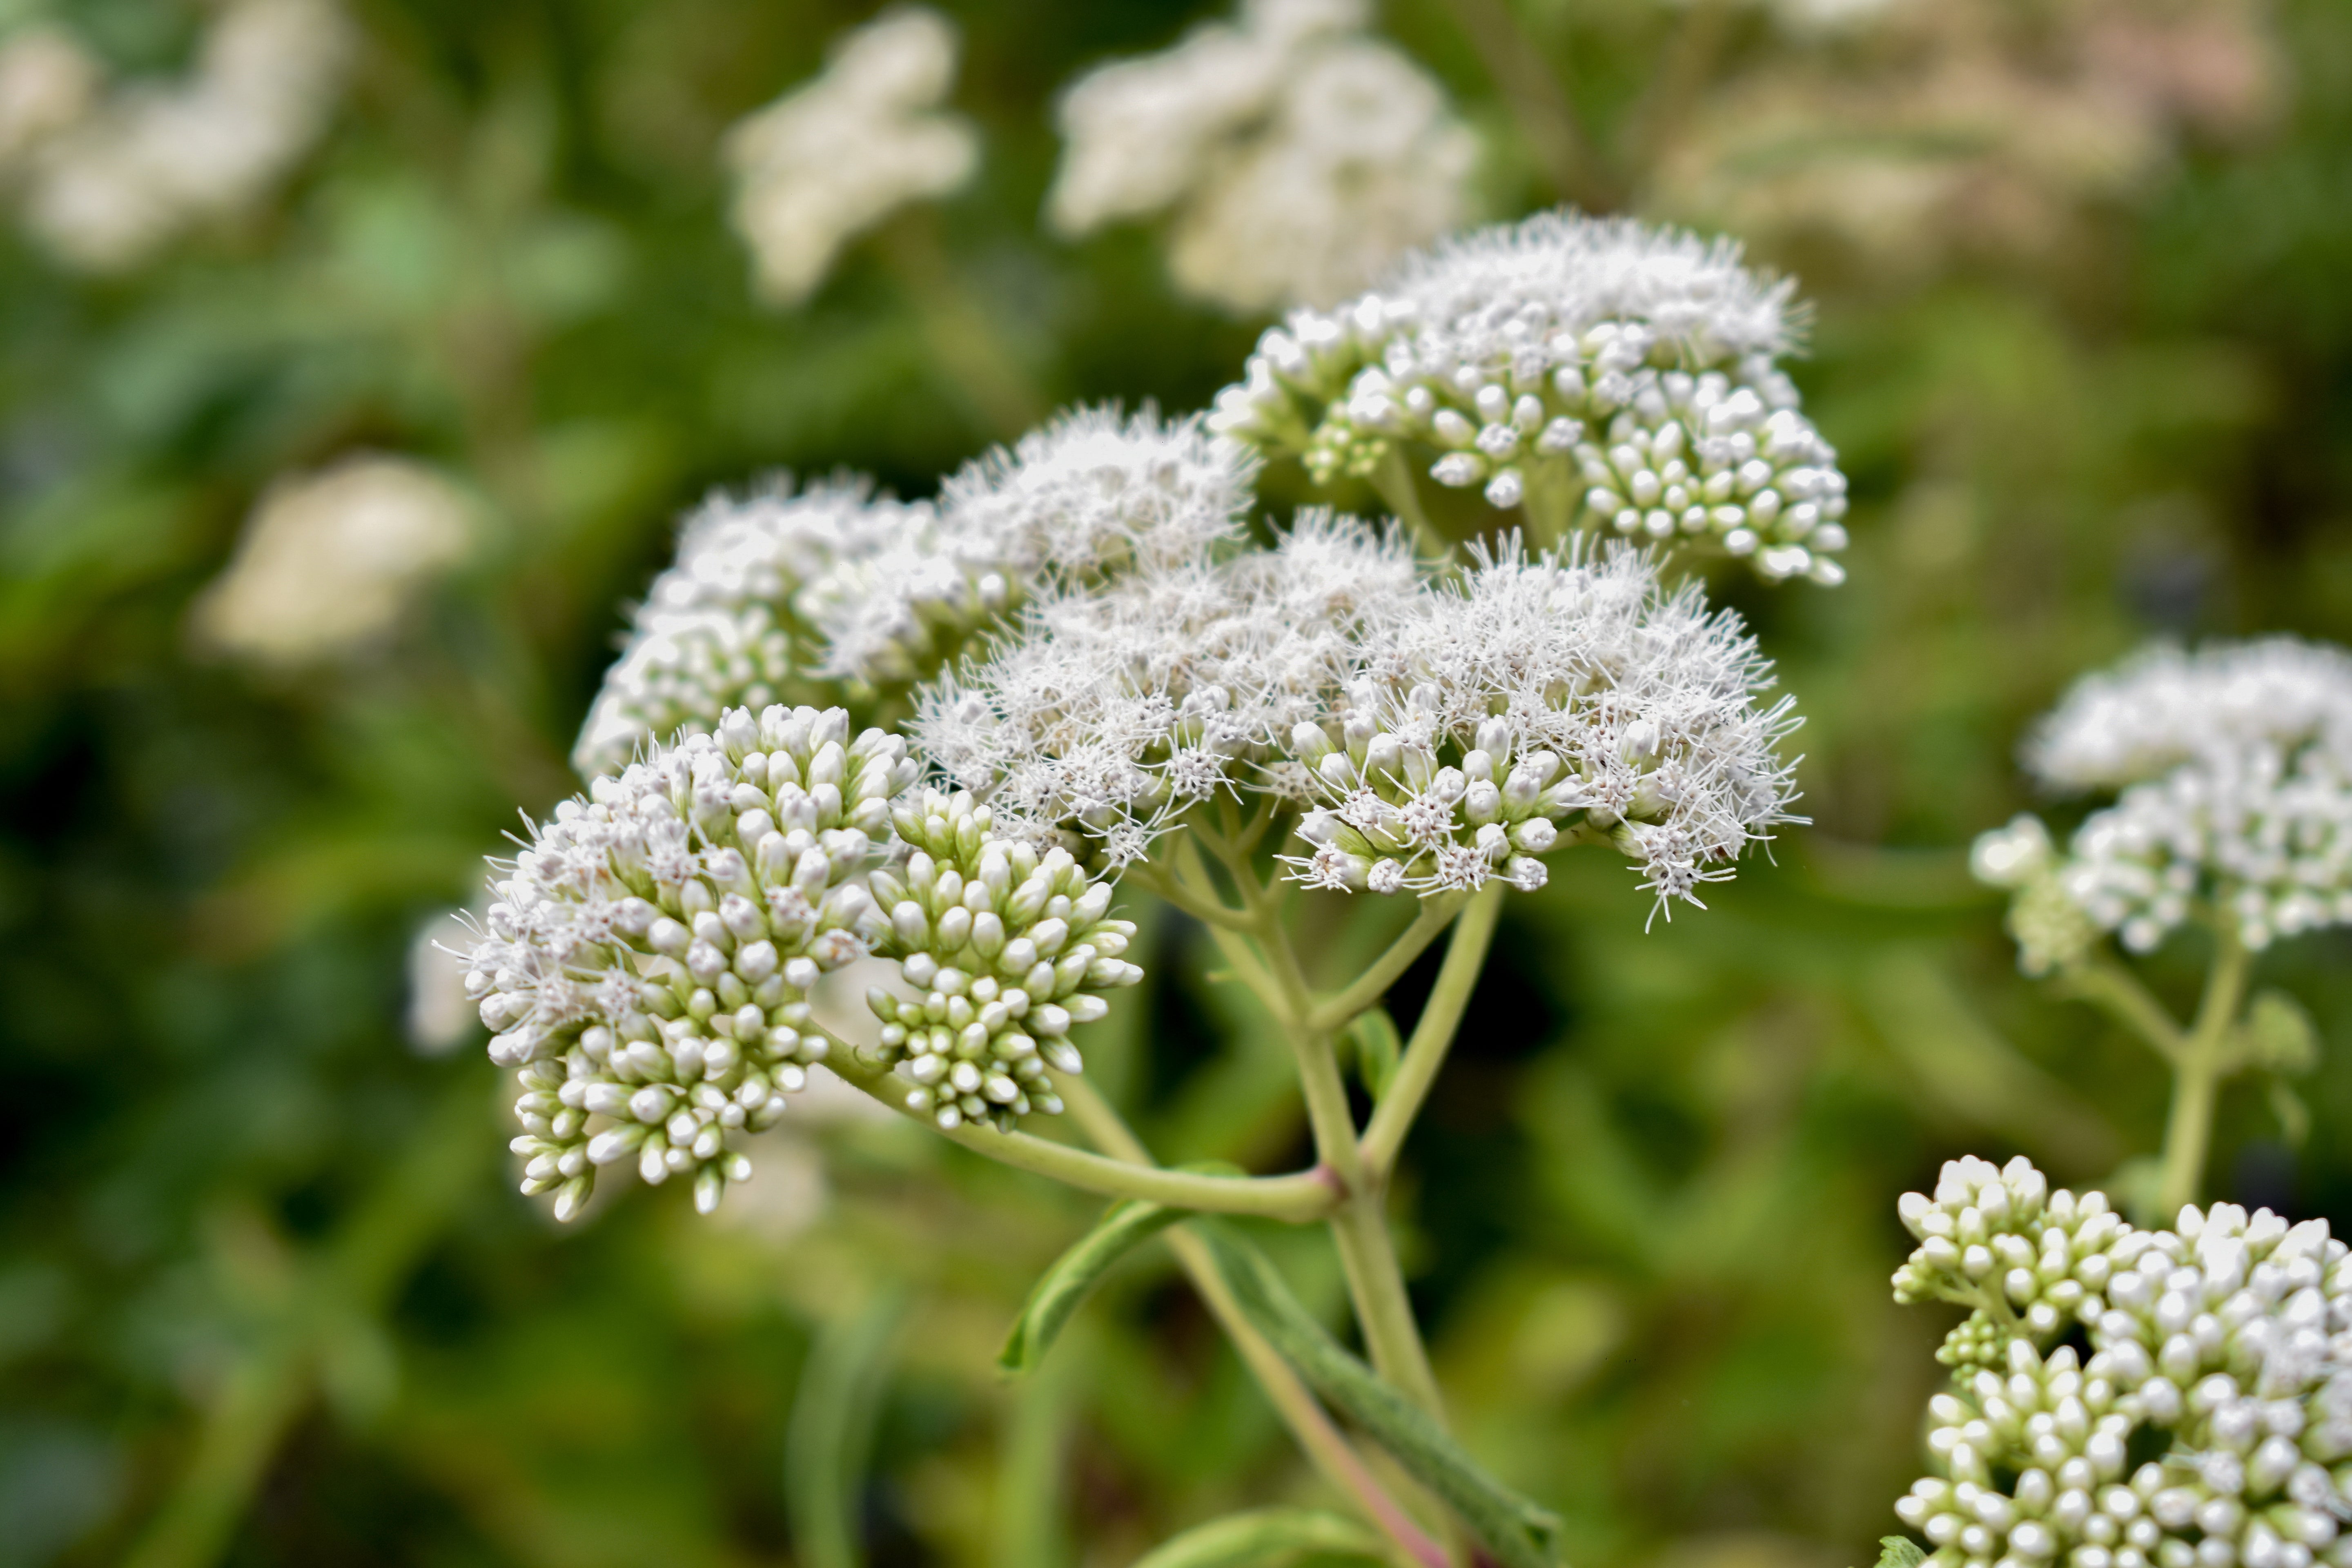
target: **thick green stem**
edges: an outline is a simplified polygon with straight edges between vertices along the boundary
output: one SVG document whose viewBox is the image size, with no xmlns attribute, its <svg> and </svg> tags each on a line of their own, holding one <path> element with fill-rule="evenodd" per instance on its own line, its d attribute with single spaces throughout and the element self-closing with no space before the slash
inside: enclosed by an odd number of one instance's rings
<svg viewBox="0 0 2352 1568">
<path fill-rule="evenodd" d="M 1346 1194 L 1328 1218 L 1365 1343 L 1376 1371 L 1432 1415 L 1443 1416 L 1436 1382 L 1413 1316 L 1387 1223 L 1385 1183 L 1368 1172 L 1360 1156 L 1358 1134 L 1328 1027 L 1318 1027 L 1317 1008 L 1280 920 L 1278 905 L 1244 856 L 1224 860 L 1243 904 L 1256 920 L 1254 933 L 1216 931 L 1221 947 L 1237 948 L 1255 943 L 1267 988 L 1261 992 L 1293 1047 L 1308 1118 L 1321 1165 L 1338 1178 Z"/>
<path fill-rule="evenodd" d="M 1246 1320 L 1203 1240 L 1181 1226 L 1166 1235 L 1167 1243 L 1257 1384 L 1317 1469 L 1393 1542 L 1403 1562 L 1423 1568 L 1445 1568 L 1449 1556 L 1382 1488 L 1366 1461 L 1348 1442 L 1291 1366 Z M 1142 1166 L 1153 1163 L 1148 1150 L 1090 1083 L 1066 1076 L 1058 1080 L 1071 1116 L 1085 1135 L 1108 1155 Z"/>
<path fill-rule="evenodd" d="M 1345 1184 L 1323 1168 L 1277 1177 L 1228 1177 L 1153 1168 L 1111 1159 L 1022 1132 L 1006 1132 L 968 1123 L 942 1131 L 929 1114 L 908 1108 L 906 1099 L 914 1087 L 885 1068 L 860 1062 L 852 1047 L 837 1043 L 828 1063 L 841 1078 L 888 1107 L 997 1162 L 1108 1196 L 1140 1199 L 1195 1211 L 1252 1215 L 1299 1223 L 1328 1217 L 1341 1201 Z"/>
<path fill-rule="evenodd" d="M 1360 1142 L 1362 1162 L 1372 1179 L 1384 1183 L 1391 1171 L 1402 1143 L 1442 1066 L 1483 968 L 1497 922 L 1505 885 L 1493 881 L 1472 899 L 1456 921 L 1441 971 L 1391 1079 Z"/>
<path fill-rule="evenodd" d="M 2225 914 L 2214 921 L 2216 951 L 2195 1024 L 2177 1059 L 2173 1100 L 2168 1122 L 2157 1204 L 2159 1215 L 2169 1217 L 2198 1199 L 2207 1160 L 2219 1082 L 2229 1067 L 2230 1037 L 2246 985 L 2252 958 Z"/>
<path fill-rule="evenodd" d="M 1422 504 L 1416 482 L 1398 447 L 1392 441 L 1370 476 L 1372 486 L 1401 522 L 1412 533 L 1419 552 L 1433 563 L 1443 563 L 1452 558 L 1453 545 L 1431 521 Z"/>
</svg>

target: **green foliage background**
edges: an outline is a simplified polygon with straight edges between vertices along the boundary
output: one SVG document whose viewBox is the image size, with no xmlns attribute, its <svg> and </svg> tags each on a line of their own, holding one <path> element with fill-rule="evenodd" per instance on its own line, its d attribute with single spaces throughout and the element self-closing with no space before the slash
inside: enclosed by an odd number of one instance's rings
<svg viewBox="0 0 2352 1568">
<path fill-rule="evenodd" d="M 835 1530 L 884 1564 L 1118 1565 L 1187 1522 L 1316 1491 L 1277 1426 L 1156 1251 L 1121 1268 L 1030 1381 L 1000 1382 L 993 1352 L 1029 1283 L 1094 1206 L 907 1130 L 851 1122 L 818 1130 L 826 1198 L 812 1225 L 755 1184 L 733 1224 L 697 1222 L 678 1190 L 635 1194 L 565 1233 L 512 1192 L 488 1063 L 417 1058 L 402 1041 L 403 954 L 418 919 L 467 895 L 518 805 L 539 815 L 573 786 L 562 759 L 629 598 L 667 554 L 670 518 L 711 484 L 849 465 L 919 495 L 1020 415 L 948 372 L 955 300 L 992 321 L 1041 407 L 1087 397 L 1195 408 L 1235 374 L 1257 330 L 1175 298 L 1147 229 L 1064 246 L 1039 230 L 1056 87 L 1105 55 L 1161 47 L 1196 8 L 971 0 L 959 102 L 987 139 L 976 185 L 850 256 L 805 310 L 756 308 L 712 151 L 725 124 L 809 73 L 861 6 L 750 0 L 367 1 L 363 63 L 328 141 L 268 211 L 110 282 L 66 275 L 12 231 L 0 247 L 0 1564 L 157 1563 L 217 1531 L 235 1564 L 832 1565 L 822 1520 L 868 1430 L 873 1467 Z M 2063 1181 L 2095 1183 L 2157 1140 L 2163 1089 L 2137 1046 L 2015 976 L 1992 900 L 1966 878 L 1968 839 L 2025 804 L 2011 760 L 2020 728 L 2076 673 L 2154 633 L 2352 635 L 2352 14 L 2336 0 L 2282 0 L 2273 20 L 2291 77 L 2267 130 L 2238 145 L 2191 146 L 2152 188 L 2035 254 L 1883 275 L 1797 254 L 1818 314 L 1801 385 L 1855 486 L 1850 585 L 1765 593 L 1727 580 L 1801 700 L 1808 829 L 1655 930 L 1622 864 L 1571 857 L 1543 896 L 1518 900 L 1402 1179 L 1411 1265 L 1459 1432 L 1499 1476 L 1559 1510 L 1581 1568 L 1832 1568 L 1870 1559 L 1914 1458 L 1941 1317 L 1890 1305 L 1895 1197 L 1957 1152 L 2029 1153 Z M 380 661 L 275 678 L 193 656 L 184 617 L 270 477 L 364 447 L 426 457 L 480 492 L 496 536 Z M 1306 1144 L 1286 1071 L 1181 922 L 1150 927 L 1147 994 L 1104 1026 L 1089 1059 L 1168 1158 L 1295 1163 Z M 2253 1090 L 2227 1098 L 2214 1180 L 2224 1194 L 2352 1219 L 2352 942 L 2330 932 L 2266 956 L 2262 977 L 2303 997 L 2328 1044 L 2300 1148 Z M 1523 0 L 1517 18 L 1633 193 L 1633 126 L 1690 16 L 1643 0 Z M 1493 145 L 1486 197 L 1500 216 L 1556 199 L 1450 6 L 1391 0 L 1382 26 L 1440 75 Z M 183 59 L 201 16 L 170 0 L 93 0 L 67 19 L 123 63 Z M 1318 1236 L 1264 1235 L 1298 1279 L 1337 1289 Z M 1730 55 L 1770 56 L 1766 24 L 1710 13 Z M 2195 983 L 2196 952 L 2158 965 L 2177 998 Z"/>
</svg>

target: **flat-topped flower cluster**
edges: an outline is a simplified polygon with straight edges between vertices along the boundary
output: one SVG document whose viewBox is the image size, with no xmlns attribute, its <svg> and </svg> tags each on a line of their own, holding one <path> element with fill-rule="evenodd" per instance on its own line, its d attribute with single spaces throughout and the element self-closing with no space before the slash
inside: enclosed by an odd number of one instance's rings
<svg viewBox="0 0 2352 1568">
<path fill-rule="evenodd" d="M 2192 916 L 2220 921 L 2252 949 L 2319 927 L 2352 921 L 2352 654 L 2283 637 L 2189 651 L 2160 646 L 2080 682 L 2028 742 L 2027 768 L 2053 791 L 2118 791 L 2116 802 L 2086 817 L 2060 855 L 2039 819 L 2025 816 L 1979 841 L 1975 861 L 1980 878 L 2019 890 L 2017 927 L 2028 969 L 2063 966 L 2101 931 L 2113 931 L 2133 951 L 2148 951 Z"/>
<path fill-rule="evenodd" d="M 2140 1230 L 2120 1220 L 2099 1193 L 2054 1192 L 2022 1157 L 2000 1169 L 1975 1158 L 1947 1163 L 1935 1194 L 1906 1194 L 1898 1210 L 1920 1245 L 1894 1279 L 1897 1300 L 1946 1300 L 1976 1309 L 1958 1331 L 1954 1388 L 1932 1400 L 1928 1447 L 1942 1473 L 1919 1479 L 1895 1510 L 1927 1538 L 1937 1568 L 2066 1563 L 2076 1568 L 2293 1568 L 2352 1561 L 2352 1540 L 2339 1540 L 2340 1521 L 2352 1512 L 2352 1256 L 2318 1219 L 2293 1226 L 2266 1210 L 2186 1206 L 2171 1230 Z M 2089 1354 L 2051 1342 L 2076 1323 L 2088 1332 Z"/>
<path fill-rule="evenodd" d="M 1242 382 L 1219 395 L 1215 426 L 1270 454 L 1299 456 L 1318 482 L 1370 474 L 1408 448 L 1441 486 L 1479 489 L 1492 507 L 1571 515 L 1649 541 L 1704 543 L 1748 560 L 1765 578 L 1842 582 L 1846 487 L 1833 451 L 1799 410 L 1795 389 L 1775 362 L 1794 345 L 1798 325 L 1787 283 L 1769 283 L 1742 266 L 1737 246 L 1633 223 L 1547 212 L 1515 226 L 1478 231 L 1411 260 L 1383 287 L 1328 311 L 1299 310 L 1264 336 Z"/>
<path fill-rule="evenodd" d="M 1273 847 L 1269 867 L 1313 889 L 1428 897 L 1546 883 L 1545 857 L 1577 843 L 1608 845 L 1633 863 L 1660 906 L 1688 900 L 1790 815 L 1790 708 L 1738 617 L 1663 576 L 1664 554 L 1631 542 L 1573 539 L 1531 551 L 1514 529 L 1471 545 L 1466 562 L 1423 558 L 1400 529 L 1310 508 L 1283 524 L 1251 517 L 1259 453 L 1207 420 L 1080 409 L 950 477 L 936 501 L 897 501 L 857 477 L 712 500 L 688 521 L 586 722 L 574 760 L 591 779 L 501 871 L 467 974 L 499 1060 L 521 1073 L 526 1184 L 576 1214 L 598 1169 L 630 1161 L 648 1182 L 689 1175 L 705 1206 L 746 1173 L 738 1134 L 773 1121 L 811 1065 L 848 1047 L 817 1023 L 809 988 L 854 958 L 898 959 L 900 984 L 868 995 L 882 1029 L 857 1064 L 900 1076 L 894 1101 L 951 1130 L 1061 1110 L 1052 1074 L 1083 1068 L 1072 1034 L 1139 977 L 1110 884 L 1194 825 Z M 1759 353 L 1780 341 L 1786 293 L 1741 273 L 1727 252 L 1596 225 L 1605 267 L 1577 251 L 1553 298 L 1607 284 L 1580 323 L 1634 310 L 1674 342 Z M 1548 254 L 1508 236 L 1487 244 L 1513 257 L 1498 310 L 1539 291 Z M 1475 313 L 1457 278 L 1449 322 Z"/>
</svg>

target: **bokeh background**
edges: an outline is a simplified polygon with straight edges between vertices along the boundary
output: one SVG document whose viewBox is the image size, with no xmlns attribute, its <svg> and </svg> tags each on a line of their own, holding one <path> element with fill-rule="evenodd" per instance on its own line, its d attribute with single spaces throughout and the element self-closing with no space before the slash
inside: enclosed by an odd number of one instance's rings
<svg viewBox="0 0 2352 1568">
<path fill-rule="evenodd" d="M 272 110 L 312 127 L 248 195 L 165 233 L 60 217 L 5 79 L 0 89 L 0 1564 L 913 1565 L 1117 1566 L 1181 1526 L 1247 1503 L 1316 1497 L 1311 1476 L 1161 1258 L 1129 1263 L 1034 1380 L 1000 1382 L 992 1352 L 1033 1274 L 1087 1225 L 1092 1204 L 847 1109 L 808 1107 L 713 1223 L 675 1189 L 635 1193 L 564 1231 L 514 1192 L 495 1076 L 471 1037 L 438 1057 L 411 1046 L 409 954 L 419 923 L 470 895 L 500 834 L 577 787 L 563 760 L 630 600 L 667 556 L 674 517 L 712 485 L 856 467 L 907 494 L 1070 399 L 1204 406 L 1266 323 L 1184 297 L 1148 223 L 1066 241 L 1042 222 L 1060 88 L 1106 58 L 1160 49 L 1214 12 L 1178 4 L 950 0 L 964 53 L 950 101 L 981 133 L 973 180 L 854 244 L 804 303 L 763 304 L 728 216 L 725 129 L 808 76 L 869 7 L 807 0 L 351 0 L 343 53 Z M 2021 729 L 2078 672 L 2145 639 L 2283 629 L 2352 641 L 2352 12 L 2336 0 L 1387 0 L 1375 26 L 1433 75 L 1479 140 L 1473 206 L 1508 218 L 1563 199 L 1735 232 L 1817 301 L 1800 385 L 1853 480 L 1850 583 L 1767 591 L 1727 578 L 1804 712 L 1805 827 L 1669 926 L 1612 859 L 1569 858 L 1544 895 L 1516 900 L 1454 1060 L 1408 1152 L 1400 1205 L 1414 1285 L 1460 1431 L 1496 1472 L 1563 1511 L 1579 1568 L 1837 1568 L 1869 1561 L 1909 1478 L 1945 1312 L 1891 1305 L 1895 1196 L 1956 1153 L 2029 1153 L 2064 1182 L 2096 1183 L 2158 1139 L 2162 1082 L 2109 1024 L 2021 980 L 1965 846 L 2027 801 L 2011 761 Z M 287 478 L 383 457 L 462 522 L 448 564 L 334 658 L 287 658 L 207 634 L 241 535 Z M 1146 913 L 1150 981 L 1088 1055 L 1165 1155 L 1290 1165 L 1307 1147 L 1287 1076 L 1182 922 Z M 2213 1182 L 2224 1195 L 2352 1221 L 2352 942 L 2328 932 L 2264 957 L 2326 1039 L 2303 1138 L 2255 1087 L 2226 1098 Z M 9 1 L 0 37 L 65 36 L 108 82 L 185 79 L 217 16 L 190 0 Z M 838 1488 L 855 1499 L 848 1550 L 819 1523 Z M 1310 1236 L 1285 1249 L 1302 1279 L 1330 1277 Z M 2155 965 L 2176 999 L 2196 982 L 2187 950 Z"/>
</svg>

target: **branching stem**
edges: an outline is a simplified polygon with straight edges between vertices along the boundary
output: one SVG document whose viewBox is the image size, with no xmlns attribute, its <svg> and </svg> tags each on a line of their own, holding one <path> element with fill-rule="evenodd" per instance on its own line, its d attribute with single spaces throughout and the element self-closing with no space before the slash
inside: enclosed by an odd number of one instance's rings
<svg viewBox="0 0 2352 1568">
<path fill-rule="evenodd" d="M 1306 1021 L 1309 1028 L 1326 1031 L 1338 1030 L 1360 1013 L 1376 1004 L 1421 954 L 1451 923 L 1469 900 L 1469 895 L 1456 892 L 1424 898 L 1413 923 L 1357 980 L 1311 1008 Z"/>
<path fill-rule="evenodd" d="M 1413 536 L 1420 553 L 1433 563 L 1443 563 L 1452 558 L 1453 546 L 1428 516 L 1421 501 L 1418 486 L 1398 447 L 1392 441 L 1370 477 L 1375 490 Z"/>
<path fill-rule="evenodd" d="M 855 1049 L 837 1042 L 826 1063 L 838 1076 L 882 1103 L 937 1131 L 952 1141 L 1000 1163 L 1104 1195 L 1144 1200 L 1194 1211 L 1252 1215 L 1299 1223 L 1328 1217 L 1340 1203 L 1345 1189 L 1333 1173 L 1322 1167 L 1285 1176 L 1239 1177 L 1167 1170 L 1112 1159 L 1019 1131 L 1009 1133 L 969 1123 L 941 1131 L 929 1114 L 908 1107 L 907 1097 L 914 1087 L 887 1069 L 860 1061 Z"/>
<path fill-rule="evenodd" d="M 1400 1149 L 1443 1064 L 1486 961 L 1499 915 L 1505 886 L 1496 881 L 1473 896 L 1461 912 L 1436 981 L 1391 1081 L 1359 1143 L 1369 1178 L 1383 1184 L 1392 1170 Z"/>
<path fill-rule="evenodd" d="M 1325 1479 L 1354 1501 L 1365 1517 L 1388 1536 L 1407 1562 L 1423 1568 L 1446 1568 L 1450 1557 L 1383 1489 L 1368 1464 L 1341 1434 L 1295 1371 L 1246 1320 L 1203 1242 L 1188 1228 L 1180 1226 L 1165 1234 L 1168 1245 L 1264 1393 Z M 1111 1157 L 1142 1165 L 1153 1163 L 1146 1148 L 1108 1103 L 1086 1080 L 1064 1077 L 1057 1080 L 1073 1119 L 1088 1140 Z"/>
</svg>

